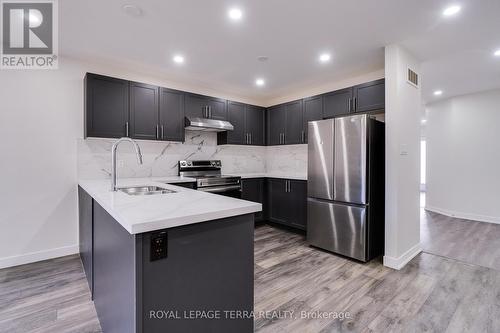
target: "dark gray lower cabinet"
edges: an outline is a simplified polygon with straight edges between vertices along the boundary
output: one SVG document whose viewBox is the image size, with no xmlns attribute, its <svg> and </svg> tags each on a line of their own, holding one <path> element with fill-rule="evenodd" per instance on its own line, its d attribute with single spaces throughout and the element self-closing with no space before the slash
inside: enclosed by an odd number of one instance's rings
<svg viewBox="0 0 500 333">
<path fill-rule="evenodd" d="M 249 179 L 242 179 L 242 194 L 241 199 L 260 203 L 265 205 L 264 200 L 264 190 L 265 182 L 264 178 L 253 178 Z M 265 211 L 264 208 L 262 212 L 255 213 L 255 222 L 259 222 L 263 221 L 264 217 L 263 211 Z"/>
<path fill-rule="evenodd" d="M 305 181 L 271 178 L 270 178 L 267 180 L 268 202 L 268 221 L 281 224 L 291 227 L 306 230 L 307 218 L 307 182 Z"/>
<path fill-rule="evenodd" d="M 294 227 L 305 230 L 307 226 L 307 181 L 289 180 L 289 205 L 291 211 L 289 219 L 289 223 Z"/>
<path fill-rule="evenodd" d="M 254 292 L 254 215 L 250 214 L 133 235 L 128 232 L 92 198 L 94 237 L 92 246 L 94 259 L 92 265 L 84 265 L 86 275 L 92 269 L 94 280 L 94 302 L 103 333 L 202 332 L 253 332 L 253 319 L 250 315 L 253 310 Z M 88 223 L 89 196 L 79 189 L 81 213 L 80 224 Z M 212 319 L 196 315 L 196 311 L 205 311 L 206 315 L 219 315 L 220 319 Z M 162 248 L 162 259 L 153 260 L 153 255 L 158 246 Z M 248 315 L 243 318 L 234 318 L 236 313 Z M 82 260 L 85 256 L 87 247 L 83 247 Z M 159 238 L 163 245 L 158 245 Z"/>
<path fill-rule="evenodd" d="M 79 230 L 79 250 L 82 263 L 91 293 L 93 296 L 93 199 L 89 194 L 80 187 L 78 187 Z"/>
</svg>

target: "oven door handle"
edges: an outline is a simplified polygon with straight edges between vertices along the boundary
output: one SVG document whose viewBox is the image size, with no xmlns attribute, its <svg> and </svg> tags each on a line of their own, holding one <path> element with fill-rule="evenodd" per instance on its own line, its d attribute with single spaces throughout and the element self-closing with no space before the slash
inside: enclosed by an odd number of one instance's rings
<svg viewBox="0 0 500 333">
<path fill-rule="evenodd" d="M 218 186 L 201 188 L 197 188 L 197 190 L 206 192 L 215 193 L 227 192 L 228 191 L 237 190 L 241 191 L 241 186 L 239 185 L 231 185 L 229 186 Z"/>
</svg>

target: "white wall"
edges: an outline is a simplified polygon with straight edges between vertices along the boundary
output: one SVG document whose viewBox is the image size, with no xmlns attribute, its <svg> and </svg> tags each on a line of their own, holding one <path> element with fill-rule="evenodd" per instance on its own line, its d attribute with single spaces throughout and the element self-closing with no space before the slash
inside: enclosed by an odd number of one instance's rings
<svg viewBox="0 0 500 333">
<path fill-rule="evenodd" d="M 500 223 L 500 90 L 496 90 L 455 97 L 447 100 L 427 105 L 426 109 L 427 117 L 426 131 L 427 145 L 427 185 L 426 208 L 447 215 L 487 222 Z"/>
<path fill-rule="evenodd" d="M 399 269 L 420 252 L 419 206 L 420 118 L 422 109 L 421 102 L 421 91 L 413 86 L 406 82 L 407 70 L 408 66 L 418 73 L 420 62 L 399 45 L 390 45 L 385 48 L 386 109 L 385 119 L 386 127 L 386 231 L 384 265 L 394 268 Z"/>
</svg>

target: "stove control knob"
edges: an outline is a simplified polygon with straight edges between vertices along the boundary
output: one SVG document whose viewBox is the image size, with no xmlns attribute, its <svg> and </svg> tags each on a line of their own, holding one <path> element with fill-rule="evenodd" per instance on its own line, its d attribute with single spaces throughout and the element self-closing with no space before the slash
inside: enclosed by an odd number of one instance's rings
<svg viewBox="0 0 500 333">
<path fill-rule="evenodd" d="M 181 161 L 181 166 L 184 166 L 182 167 L 186 166 L 186 162 L 184 160 L 182 163 Z"/>
<path fill-rule="evenodd" d="M 188 167 L 189 166 L 192 166 L 192 162 L 187 162 Z"/>
<path fill-rule="evenodd" d="M 217 166 L 221 166 L 221 162 L 219 161 L 217 161 L 216 164 Z"/>
<path fill-rule="evenodd" d="M 214 160 L 213 162 L 212 160 L 211 165 L 215 167 L 216 166 L 216 162 Z"/>
</svg>

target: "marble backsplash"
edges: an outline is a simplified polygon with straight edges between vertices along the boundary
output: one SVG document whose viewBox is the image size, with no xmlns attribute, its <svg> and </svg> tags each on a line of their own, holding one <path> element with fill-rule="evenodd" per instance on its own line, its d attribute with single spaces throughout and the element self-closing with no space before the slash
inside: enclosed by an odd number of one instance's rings
<svg viewBox="0 0 500 333">
<path fill-rule="evenodd" d="M 271 147 L 227 145 L 217 146 L 217 134 L 212 132 L 186 131 L 186 138 L 184 143 L 174 142 L 158 142 L 137 140 L 143 155 L 143 165 L 138 165 L 133 146 L 128 143 L 121 144 L 118 149 L 117 162 L 118 176 L 126 178 L 141 177 L 157 177 L 177 175 L 177 164 L 178 160 L 209 159 L 221 159 L 223 167 L 223 174 L 269 173 L 299 175 L 305 175 L 307 171 L 307 145 L 275 146 Z M 110 177 L 111 161 L 111 148 L 115 139 L 106 139 L 91 138 L 87 139 L 78 139 L 78 179 L 101 179 Z"/>
</svg>

